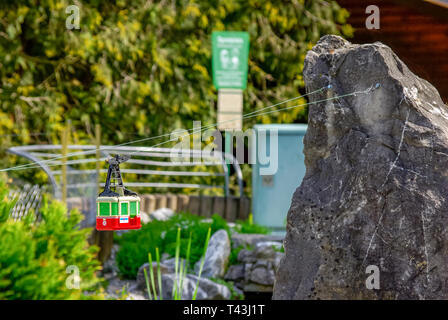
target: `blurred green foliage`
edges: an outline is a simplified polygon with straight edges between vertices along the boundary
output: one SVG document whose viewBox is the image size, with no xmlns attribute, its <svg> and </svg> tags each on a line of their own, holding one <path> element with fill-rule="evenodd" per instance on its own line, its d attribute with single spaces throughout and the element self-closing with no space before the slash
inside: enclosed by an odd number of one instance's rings
<svg viewBox="0 0 448 320">
<path fill-rule="evenodd" d="M 250 48 L 248 86 L 244 94 L 244 112 L 250 112 L 282 100 L 303 94 L 304 83 L 301 73 L 306 52 L 322 35 L 330 33 L 350 36 L 353 30 L 345 23 L 348 13 L 334 1 L 314 0 L 274 1 L 202 0 L 190 1 L 102 0 L 76 1 L 80 14 L 80 29 L 67 30 L 65 21 L 71 15 L 65 9 L 74 3 L 68 0 L 5 0 L 0 5 L 0 136 L 2 150 L 10 145 L 38 143 L 58 143 L 64 122 L 71 119 L 73 143 L 92 143 L 95 123 L 101 124 L 103 144 L 113 144 L 170 132 L 177 128 L 192 128 L 192 120 L 201 120 L 203 125 L 216 122 L 216 90 L 212 87 L 211 72 L 211 32 L 217 30 L 240 30 L 249 32 L 251 41 Z M 245 121 L 245 128 L 257 122 L 268 123 L 306 122 L 306 109 L 296 108 L 279 114 L 274 113 Z M 293 102 L 299 105 L 304 99 Z"/>
<path fill-rule="evenodd" d="M 210 120 L 213 116 L 209 106 L 217 97 L 211 83 L 211 59 L 210 36 L 213 30 L 247 30 L 251 36 L 249 85 L 245 95 L 247 112 L 272 102 L 297 95 L 303 84 L 301 74 L 305 52 L 325 33 L 351 33 L 350 27 L 344 24 L 347 13 L 333 1 L 176 1 L 168 4 L 163 1 L 156 3 L 142 0 L 128 1 L 84 1 L 80 7 L 80 30 L 67 30 L 65 24 L 68 14 L 64 11 L 71 1 L 58 0 L 28 1 L 21 0 L 3 6 L 0 15 L 3 31 L 0 38 L 0 51 L 2 91 L 2 110 L 4 117 L 2 132 L 18 134 L 39 131 L 55 134 L 61 129 L 61 121 L 71 119 L 79 139 L 92 137 L 92 123 L 101 123 L 108 141 L 122 141 L 128 132 L 145 135 L 165 133 L 180 127 L 191 127 L 191 120 Z M 298 116 L 294 112 L 261 119 L 267 121 L 294 121 Z M 29 140 L 33 138 L 25 135 L 17 139 Z M 13 126 L 7 123 L 8 118 L 14 120 Z"/>
<path fill-rule="evenodd" d="M 76 226 L 81 220 L 81 214 L 74 210 L 67 216 L 65 207 L 59 202 L 44 203 L 41 209 L 42 221 L 35 224 L 32 212 L 20 221 L 7 218 L 14 203 L 6 199 L 8 188 L 0 178 L 0 300 L 7 299 L 81 299 L 104 298 L 99 287 L 100 281 L 96 276 L 96 271 L 100 269 L 99 263 L 95 257 L 98 248 L 94 246 L 88 246 L 87 239 L 90 229 L 79 230 Z M 72 270 L 67 271 L 67 266 L 74 266 L 78 268 L 80 277 L 79 288 L 69 289 L 66 285 L 68 278 L 75 275 Z M 85 295 L 84 291 L 90 291 L 89 295 Z"/>
</svg>

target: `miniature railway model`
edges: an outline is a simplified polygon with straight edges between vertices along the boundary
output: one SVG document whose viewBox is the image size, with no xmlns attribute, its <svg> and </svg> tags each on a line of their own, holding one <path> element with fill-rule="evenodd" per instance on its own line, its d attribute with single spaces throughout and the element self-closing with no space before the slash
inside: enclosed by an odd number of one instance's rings
<svg viewBox="0 0 448 320">
<path fill-rule="evenodd" d="M 109 163 L 108 171 L 104 190 L 98 196 L 96 202 L 97 208 L 96 229 L 102 231 L 126 230 L 133 229 L 137 229 L 141 228 L 140 206 L 140 199 L 136 193 L 125 188 L 121 176 L 119 164 L 128 160 L 129 156 L 116 155 L 116 156 L 105 161 Z M 111 187 L 111 180 L 113 176 L 114 182 Z"/>
</svg>

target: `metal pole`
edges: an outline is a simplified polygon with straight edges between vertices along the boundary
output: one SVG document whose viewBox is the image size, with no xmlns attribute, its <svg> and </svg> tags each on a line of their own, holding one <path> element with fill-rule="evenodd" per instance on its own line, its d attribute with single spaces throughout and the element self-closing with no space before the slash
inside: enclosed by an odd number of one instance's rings
<svg viewBox="0 0 448 320">
<path fill-rule="evenodd" d="M 97 177 L 96 181 L 97 185 L 96 187 L 97 191 L 98 191 L 99 187 L 98 186 L 100 182 L 100 155 L 101 137 L 101 126 L 98 124 L 96 124 L 95 127 L 95 134 L 96 154 L 96 177 Z M 98 194 L 99 192 L 95 192 Z"/>
<path fill-rule="evenodd" d="M 69 131 L 67 126 L 65 126 L 62 131 L 61 141 L 62 147 L 62 178 L 61 176 L 62 182 L 61 180 L 62 188 L 62 200 L 65 204 L 66 203 L 67 197 L 67 163 L 66 165 L 67 160 L 66 156 L 67 156 L 68 139 L 68 135 Z"/>
<path fill-rule="evenodd" d="M 225 132 L 225 153 L 228 154 L 233 155 L 233 148 L 232 150 L 233 143 L 232 138 L 233 140 L 233 136 L 230 132 L 226 131 Z M 227 166 L 228 169 L 227 174 L 230 175 L 231 164 L 230 159 L 232 158 L 229 158 L 225 157 L 225 159 Z"/>
</svg>

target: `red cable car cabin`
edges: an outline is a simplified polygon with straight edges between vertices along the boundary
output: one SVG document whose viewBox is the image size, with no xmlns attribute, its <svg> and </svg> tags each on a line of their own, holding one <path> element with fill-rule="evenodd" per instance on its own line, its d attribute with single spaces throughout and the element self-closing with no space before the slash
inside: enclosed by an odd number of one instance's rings
<svg viewBox="0 0 448 320">
<path fill-rule="evenodd" d="M 109 164 L 109 166 L 104 191 L 99 194 L 96 202 L 97 206 L 96 229 L 102 231 L 109 231 L 120 230 L 137 229 L 141 228 L 140 207 L 140 199 L 136 193 L 125 188 L 123 184 L 119 167 L 119 164 L 128 160 L 129 156 L 116 155 L 115 157 L 106 160 Z M 113 185 L 114 192 L 111 189 L 111 180 L 112 176 L 117 182 L 117 186 Z"/>
<path fill-rule="evenodd" d="M 140 207 L 140 197 L 133 195 L 131 196 L 105 197 L 98 197 L 96 202 L 97 207 L 96 230 L 115 230 L 138 229 L 141 227 Z"/>
</svg>

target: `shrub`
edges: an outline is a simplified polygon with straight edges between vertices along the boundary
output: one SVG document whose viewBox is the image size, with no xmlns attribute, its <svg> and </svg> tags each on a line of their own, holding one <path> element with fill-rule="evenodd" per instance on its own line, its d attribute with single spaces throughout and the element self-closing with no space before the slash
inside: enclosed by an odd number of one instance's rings
<svg viewBox="0 0 448 320">
<path fill-rule="evenodd" d="M 42 221 L 35 224 L 33 213 L 28 215 L 20 221 L 15 221 L 7 217 L 14 204 L 6 199 L 6 185 L 0 180 L 0 299 L 69 299 L 96 298 L 101 297 L 96 295 L 84 296 L 83 291 L 96 291 L 99 280 L 95 274 L 100 267 L 94 255 L 99 248 L 92 246 L 88 246 L 87 239 L 89 232 L 88 228 L 80 230 L 77 226 L 82 217 L 78 211 L 71 211 L 68 217 L 65 206 L 58 202 L 54 201 L 50 203 L 45 198 L 41 209 Z M 80 283 L 79 289 L 70 289 L 66 286 L 66 282 L 73 273 L 67 271 L 67 267 L 71 265 L 75 266 L 79 269 Z"/>
</svg>

